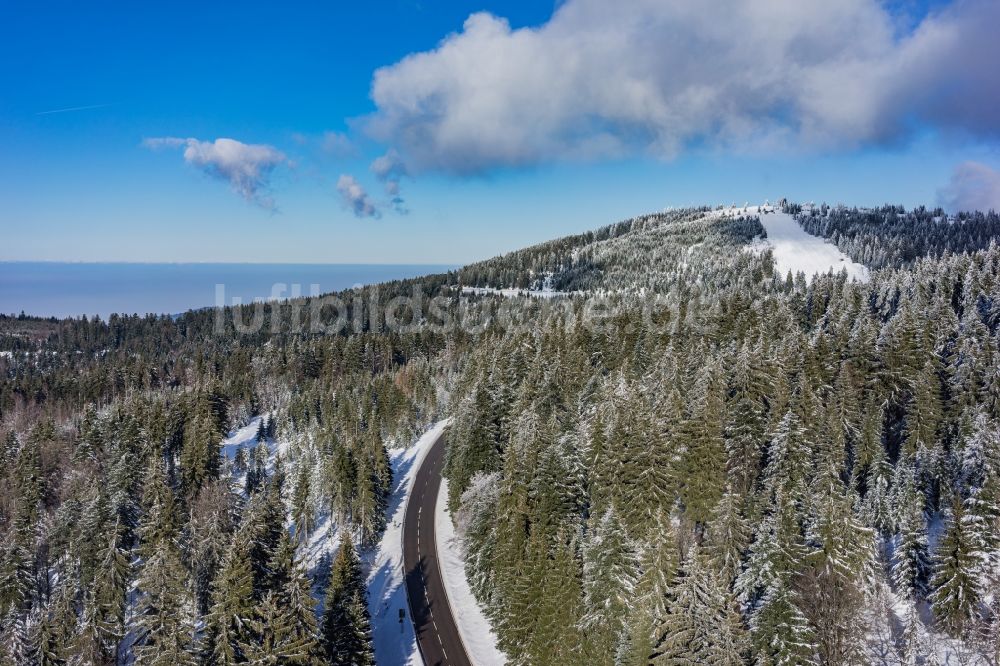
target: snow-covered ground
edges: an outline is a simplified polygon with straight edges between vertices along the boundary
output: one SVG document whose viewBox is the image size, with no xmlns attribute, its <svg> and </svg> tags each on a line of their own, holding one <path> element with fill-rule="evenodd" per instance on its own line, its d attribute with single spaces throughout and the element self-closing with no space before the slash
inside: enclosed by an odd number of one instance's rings
<svg viewBox="0 0 1000 666">
<path fill-rule="evenodd" d="M 368 582 L 369 609 L 372 620 L 376 661 L 381 666 L 421 665 L 423 662 L 418 650 L 405 590 L 403 564 L 402 533 L 406 504 L 413 485 L 415 474 L 430 447 L 450 421 L 444 420 L 435 424 L 419 438 L 417 442 L 408 448 L 390 451 L 394 486 L 388 509 L 388 524 L 376 550 L 362 555 L 369 569 Z M 400 624 L 399 609 L 406 609 L 406 619 Z"/>
<path fill-rule="evenodd" d="M 446 478 L 442 482 L 436 503 L 435 520 L 435 533 L 436 549 L 445 589 L 464 646 L 473 664 L 477 666 L 500 666 L 506 663 L 506 658 L 497 646 L 497 638 L 471 590 L 465 574 L 462 544 L 455 532 L 451 517 L 447 510 L 448 483 Z"/>
<path fill-rule="evenodd" d="M 743 215 L 758 215 L 767 233 L 767 238 L 752 245 L 752 249 L 761 250 L 768 247 L 772 250 L 778 272 L 783 276 L 790 271 L 794 275 L 801 271 L 810 279 L 817 273 L 837 272 L 846 268 L 849 277 L 865 282 L 870 275 L 866 266 L 854 262 L 834 245 L 822 238 L 806 233 L 790 214 L 784 213 L 769 205 L 720 209 L 709 214 L 727 217 L 737 217 Z"/>
<path fill-rule="evenodd" d="M 256 436 L 263 416 L 256 416 L 251 419 L 247 425 L 243 427 L 230 432 L 227 437 L 223 440 L 222 445 L 223 456 L 233 461 L 240 449 L 245 448 L 250 452 L 257 444 Z"/>
<path fill-rule="evenodd" d="M 538 298 L 550 298 L 562 296 L 573 296 L 582 293 L 577 291 L 571 292 L 559 291 L 552 288 L 553 277 L 553 273 L 546 273 L 542 281 L 541 289 L 500 288 L 484 287 L 462 287 L 460 292 L 464 294 L 481 295 L 488 295 L 493 294 L 508 297 L 528 296 Z M 576 253 L 574 249 L 574 258 Z"/>
<path fill-rule="evenodd" d="M 323 555 L 335 553 L 340 544 L 339 532 L 336 525 L 328 513 L 322 511 L 316 518 L 316 522 L 307 539 L 300 547 L 299 556 L 304 567 L 312 574 L 316 573 L 315 569 L 323 560 Z M 256 437 L 261 422 L 272 415 L 266 414 L 251 419 L 248 424 L 229 433 L 222 443 L 223 455 L 231 461 L 235 460 L 240 449 L 245 449 L 250 457 L 258 444 Z M 268 448 L 268 456 L 266 467 L 268 474 L 273 473 L 276 458 L 279 453 L 284 459 L 288 456 L 290 442 L 284 439 L 276 441 L 271 438 L 265 441 Z M 243 488 L 246 480 L 246 472 L 237 473 L 233 471 L 233 479 L 238 487 Z M 289 531 L 294 532 L 293 523 L 289 517 Z"/>
<path fill-rule="evenodd" d="M 484 287 L 462 287 L 462 294 L 483 295 L 488 295 L 493 294 L 508 297 L 529 296 L 539 298 L 551 298 L 559 296 L 572 296 L 580 292 L 564 292 L 551 289 L 531 290 L 526 289 L 508 288 L 501 289 Z"/>
</svg>

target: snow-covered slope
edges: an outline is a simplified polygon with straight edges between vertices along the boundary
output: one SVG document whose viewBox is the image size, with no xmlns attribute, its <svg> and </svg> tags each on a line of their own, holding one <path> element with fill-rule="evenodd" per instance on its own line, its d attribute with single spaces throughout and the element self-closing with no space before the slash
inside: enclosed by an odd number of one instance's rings
<svg viewBox="0 0 1000 666">
<path fill-rule="evenodd" d="M 436 548 L 443 581 L 458 629 L 469 657 L 475 666 L 501 666 L 506 663 L 506 658 L 497 646 L 497 637 L 472 593 L 466 578 L 461 543 L 455 532 L 451 517 L 447 510 L 448 482 L 445 478 L 441 484 L 436 504 L 435 521 L 435 534 Z"/>
<path fill-rule="evenodd" d="M 810 279 L 817 273 L 837 272 L 846 268 L 849 277 L 866 282 L 870 273 L 866 266 L 854 262 L 834 245 L 821 238 L 807 233 L 792 216 L 768 205 L 721 209 L 711 214 L 732 217 L 758 215 L 767 235 L 766 239 L 753 247 L 759 250 L 771 248 L 777 269 L 783 276 L 790 271 L 794 275 L 801 271 Z"/>
<path fill-rule="evenodd" d="M 783 274 L 791 271 L 793 275 L 802 270 L 810 279 L 815 273 L 825 273 L 833 269 L 836 273 L 845 268 L 849 276 L 865 282 L 868 277 L 868 270 L 864 265 L 853 262 L 834 245 L 821 238 L 812 235 L 803 230 L 791 215 L 778 211 L 776 212 L 762 212 L 760 219 L 767 233 L 767 240 L 772 249 L 778 269 Z"/>
</svg>

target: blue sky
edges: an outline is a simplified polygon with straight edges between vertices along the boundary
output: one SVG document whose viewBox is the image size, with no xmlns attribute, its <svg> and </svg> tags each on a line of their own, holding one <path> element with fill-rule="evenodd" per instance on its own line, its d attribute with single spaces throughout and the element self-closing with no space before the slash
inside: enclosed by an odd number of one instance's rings
<svg viewBox="0 0 1000 666">
<path fill-rule="evenodd" d="M 194 3 L 13 2 L 0 8 L 0 260 L 461 263 L 664 207 L 779 198 L 860 204 L 894 203 L 999 208 L 996 48 L 980 27 L 996 27 L 997 3 L 847 0 L 834 10 L 810 0 L 770 11 L 735 0 L 709 0 L 695 17 L 679 2 L 569 0 L 557 6 L 546 2 Z M 387 154 L 396 168 L 380 175 L 374 160 Z"/>
</svg>

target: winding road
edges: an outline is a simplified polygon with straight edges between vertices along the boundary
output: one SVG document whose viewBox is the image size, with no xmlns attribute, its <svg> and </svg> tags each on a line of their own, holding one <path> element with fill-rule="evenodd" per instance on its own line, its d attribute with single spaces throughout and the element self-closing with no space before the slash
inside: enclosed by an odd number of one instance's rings
<svg viewBox="0 0 1000 666">
<path fill-rule="evenodd" d="M 447 598 L 438 563 L 434 528 L 435 508 L 441 483 L 441 473 L 444 463 L 445 437 L 443 433 L 431 446 L 416 474 L 404 517 L 403 536 L 403 559 L 407 597 L 420 651 L 426 666 L 471 666 L 471 662 L 465 650 Z"/>
</svg>

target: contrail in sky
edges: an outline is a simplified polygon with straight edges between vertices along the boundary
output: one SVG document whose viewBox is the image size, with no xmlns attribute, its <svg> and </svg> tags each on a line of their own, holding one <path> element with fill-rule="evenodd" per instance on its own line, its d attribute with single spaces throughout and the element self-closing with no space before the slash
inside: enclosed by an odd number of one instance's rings
<svg viewBox="0 0 1000 666">
<path fill-rule="evenodd" d="M 109 104 L 95 104 L 97 105 L 92 105 L 72 107 L 38 112 L 34 115 L 38 116 L 54 114 L 78 111 L 88 110 L 102 108 L 109 106 Z"/>
</svg>

